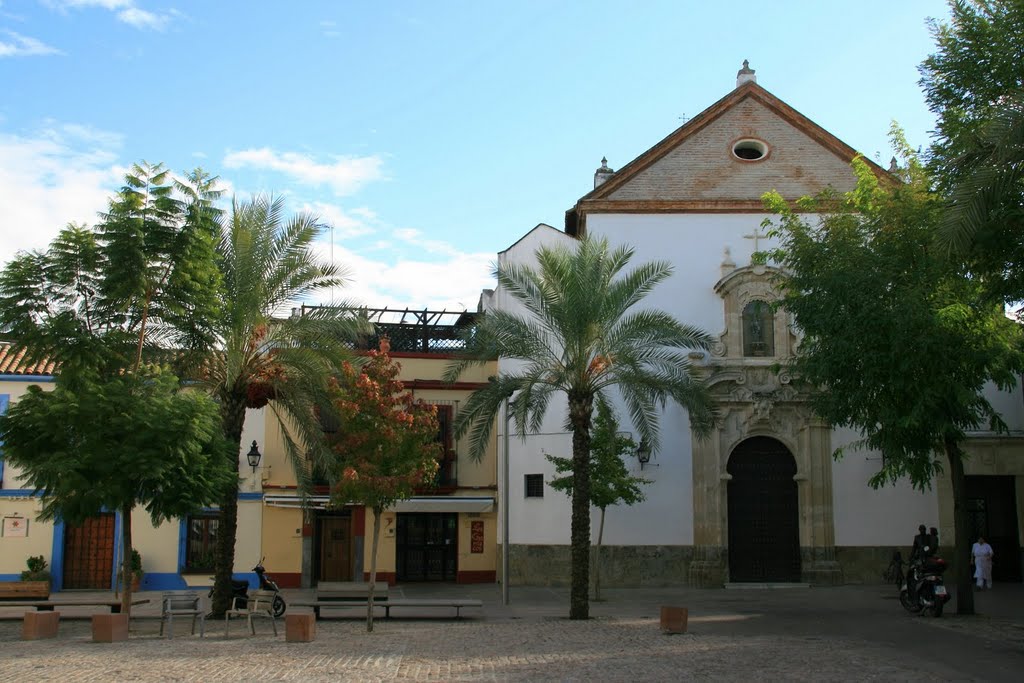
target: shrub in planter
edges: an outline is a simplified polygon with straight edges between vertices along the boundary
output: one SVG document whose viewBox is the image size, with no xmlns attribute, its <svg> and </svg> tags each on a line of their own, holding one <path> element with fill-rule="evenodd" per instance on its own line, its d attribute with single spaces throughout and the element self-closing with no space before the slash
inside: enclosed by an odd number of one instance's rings
<svg viewBox="0 0 1024 683">
<path fill-rule="evenodd" d="M 48 564 L 43 556 L 30 556 L 26 562 L 28 569 L 21 572 L 20 577 L 21 581 L 44 581 L 49 584 L 51 581 L 51 575 L 47 568 Z"/>
</svg>

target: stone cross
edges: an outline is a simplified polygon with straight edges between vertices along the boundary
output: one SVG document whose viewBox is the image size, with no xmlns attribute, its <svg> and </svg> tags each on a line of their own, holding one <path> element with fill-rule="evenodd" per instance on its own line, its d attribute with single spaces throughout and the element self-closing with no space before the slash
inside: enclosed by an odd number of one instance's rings
<svg viewBox="0 0 1024 683">
<path fill-rule="evenodd" d="M 759 234 L 759 228 L 755 228 L 752 234 L 742 236 L 746 239 L 753 239 L 753 249 L 754 253 L 758 252 L 758 240 L 769 236 L 765 234 Z"/>
</svg>

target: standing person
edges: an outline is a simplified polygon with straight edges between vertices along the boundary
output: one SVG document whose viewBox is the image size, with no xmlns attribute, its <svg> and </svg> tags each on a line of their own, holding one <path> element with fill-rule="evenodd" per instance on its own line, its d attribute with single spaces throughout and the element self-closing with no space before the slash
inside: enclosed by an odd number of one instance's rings
<svg viewBox="0 0 1024 683">
<path fill-rule="evenodd" d="M 976 580 L 976 589 L 981 590 L 987 588 L 992 590 L 992 564 L 994 553 L 992 547 L 988 544 L 983 536 L 979 535 L 978 541 L 973 544 L 972 548 L 971 564 L 975 567 L 974 576 Z"/>
<path fill-rule="evenodd" d="M 930 546 L 931 539 L 926 528 L 923 524 L 918 526 L 918 534 L 914 537 L 910 559 L 911 564 L 916 560 L 924 560 L 929 551 L 927 550 Z"/>
<path fill-rule="evenodd" d="M 932 527 L 929 529 L 930 541 L 930 549 L 929 554 L 934 555 L 938 554 L 939 541 L 939 537 L 938 532 L 936 527 Z"/>
</svg>

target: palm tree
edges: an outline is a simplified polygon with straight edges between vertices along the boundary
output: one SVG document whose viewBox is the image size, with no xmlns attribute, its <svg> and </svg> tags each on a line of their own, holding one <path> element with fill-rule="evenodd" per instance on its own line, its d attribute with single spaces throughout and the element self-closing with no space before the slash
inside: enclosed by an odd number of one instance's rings
<svg viewBox="0 0 1024 683">
<path fill-rule="evenodd" d="M 302 490 L 307 490 L 310 473 L 325 445 L 318 409 L 327 405 L 328 380 L 350 355 L 351 344 L 360 328 L 345 306 L 317 307 L 302 315 L 283 315 L 304 298 L 344 282 L 344 275 L 332 264 L 319 261 L 311 247 L 321 229 L 314 216 L 304 213 L 285 218 L 282 199 L 260 196 L 246 202 L 233 202 L 232 210 L 222 221 L 217 253 L 223 280 L 223 306 L 213 324 L 214 346 L 188 355 L 198 384 L 210 392 L 219 403 L 222 426 L 226 437 L 235 447 L 231 460 L 236 474 L 246 408 L 266 407 L 281 424 L 286 452 L 293 465 Z M 213 615 L 221 615 L 229 607 L 237 520 L 237 475 L 221 501 L 216 553 Z"/>
<path fill-rule="evenodd" d="M 611 249 L 606 240 L 581 239 L 575 250 L 542 248 L 536 253 L 539 270 L 519 265 L 499 265 L 495 273 L 500 287 L 508 291 L 531 314 L 526 318 L 505 310 L 488 311 L 468 341 L 465 356 L 447 367 L 445 378 L 453 382 L 467 367 L 497 357 L 523 361 L 522 366 L 494 377 L 487 387 L 474 392 L 454 422 L 458 437 L 469 431 L 472 457 L 481 458 L 500 406 L 507 399 L 519 433 L 538 430 L 555 394 L 565 393 L 572 439 L 573 476 L 571 532 L 571 592 L 570 619 L 585 619 L 589 617 L 590 479 L 591 423 L 595 400 L 605 400 L 614 388 L 621 394 L 636 430 L 655 451 L 658 447 L 658 412 L 670 398 L 689 411 L 692 428 L 699 434 L 708 433 L 716 419 L 707 387 L 693 375 L 686 350 L 707 348 L 712 340 L 706 332 L 680 323 L 663 311 L 635 308 L 646 295 L 673 272 L 667 262 L 651 262 L 623 272 L 635 252 L 627 246 Z"/>
<path fill-rule="evenodd" d="M 967 141 L 965 150 L 940 169 L 940 178 L 949 189 L 946 215 L 936 234 L 938 244 L 954 254 L 965 257 L 972 271 L 987 278 L 989 289 L 1011 303 L 1019 301 L 1024 288 L 1024 240 L 1020 237 L 1024 224 L 1024 98 L 1007 98 L 993 108 L 992 116 L 980 128 L 980 132 Z"/>
</svg>

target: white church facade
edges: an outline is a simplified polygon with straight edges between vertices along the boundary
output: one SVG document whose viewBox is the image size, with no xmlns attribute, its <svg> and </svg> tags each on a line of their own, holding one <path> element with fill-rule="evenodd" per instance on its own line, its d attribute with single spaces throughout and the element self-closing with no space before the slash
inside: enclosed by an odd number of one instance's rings
<svg viewBox="0 0 1024 683">
<path fill-rule="evenodd" d="M 670 585 L 717 586 L 732 582 L 785 582 L 819 584 L 878 582 L 893 550 L 907 551 L 918 524 L 937 526 L 947 555 L 954 539 L 949 481 L 940 478 L 928 492 L 915 491 L 908 482 L 874 491 L 867 482 L 881 465 L 881 454 L 855 450 L 835 461 L 832 452 L 858 438 L 851 430 L 830 428 L 810 412 L 806 394 L 775 368 L 793 354 L 799 341 L 784 310 L 773 312 L 768 304 L 777 299 L 770 266 L 752 264 L 751 254 L 769 245 L 760 227 L 766 217 L 760 196 L 772 189 L 791 200 L 831 187 L 841 192 L 852 188 L 854 150 L 757 84 L 753 71 L 744 63 L 734 90 L 616 172 L 603 163 L 595 174 L 595 187 L 567 212 L 564 230 L 541 224 L 497 256 L 500 263 L 532 264 L 539 245 L 571 244 L 580 235 L 598 236 L 635 248 L 634 265 L 653 260 L 669 260 L 675 273 L 643 302 L 718 336 L 712 351 L 692 356 L 718 401 L 722 420 L 710 438 L 698 440 L 690 432 L 686 411 L 670 403 L 661 418 L 661 448 L 646 465 L 633 458 L 630 468 L 650 480 L 643 503 L 607 509 L 601 581 L 608 585 Z M 565 429 L 564 409 L 552 409 L 539 432 L 508 438 L 510 511 L 508 545 L 512 584 L 566 584 L 569 579 L 569 499 L 546 485 L 556 473 L 544 454 L 569 456 L 572 441 Z M 1011 393 L 992 392 L 991 399 L 1011 429 L 1010 434 L 974 434 L 967 445 L 973 528 L 1002 545 L 1007 580 L 1020 580 L 1021 504 L 1024 500 L 1024 405 L 1019 387 Z M 483 296 L 483 308 L 517 308 L 500 288 Z M 625 412 L 619 411 L 621 429 L 631 431 Z M 499 371 L 515 361 L 499 358 Z M 871 163 L 879 178 L 889 172 Z"/>
</svg>

